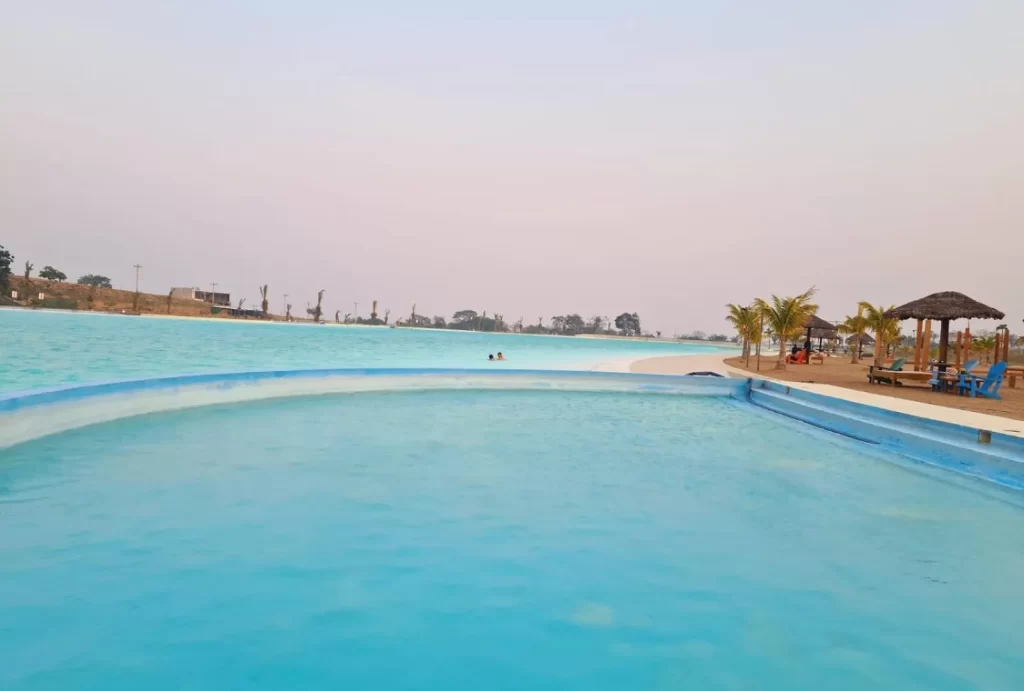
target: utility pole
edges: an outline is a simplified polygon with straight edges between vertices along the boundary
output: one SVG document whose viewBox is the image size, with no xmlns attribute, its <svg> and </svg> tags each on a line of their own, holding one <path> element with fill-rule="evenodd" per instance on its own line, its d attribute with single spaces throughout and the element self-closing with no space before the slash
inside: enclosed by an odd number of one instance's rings
<svg viewBox="0 0 1024 691">
<path fill-rule="evenodd" d="M 357 321 L 358 319 L 358 302 L 354 302 L 354 317 Z"/>
<path fill-rule="evenodd" d="M 285 312 L 286 313 L 287 313 L 288 295 L 290 295 L 286 293 L 285 295 L 284 293 Z"/>
<path fill-rule="evenodd" d="M 139 272 L 142 267 L 142 264 L 135 264 L 134 267 L 136 271 L 136 279 L 135 292 L 138 293 L 139 291 Z"/>
<path fill-rule="evenodd" d="M 215 304 L 215 298 L 217 282 L 211 282 L 211 288 L 210 301 L 212 305 Z"/>
</svg>

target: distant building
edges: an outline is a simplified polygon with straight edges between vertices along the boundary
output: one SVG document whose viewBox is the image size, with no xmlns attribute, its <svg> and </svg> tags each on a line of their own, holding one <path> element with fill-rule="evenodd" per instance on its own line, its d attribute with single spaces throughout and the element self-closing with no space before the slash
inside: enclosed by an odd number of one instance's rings
<svg viewBox="0 0 1024 691">
<path fill-rule="evenodd" d="M 205 291 L 194 288 L 176 287 L 171 289 L 171 297 L 174 299 L 189 299 L 208 302 L 218 306 L 231 307 L 230 293 L 225 293 Z"/>
</svg>

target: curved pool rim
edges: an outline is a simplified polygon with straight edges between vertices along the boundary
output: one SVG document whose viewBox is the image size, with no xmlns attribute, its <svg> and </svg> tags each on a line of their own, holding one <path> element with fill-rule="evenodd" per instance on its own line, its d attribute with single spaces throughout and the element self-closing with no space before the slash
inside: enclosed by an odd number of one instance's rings
<svg viewBox="0 0 1024 691">
<path fill-rule="evenodd" d="M 372 392 L 404 392 L 438 390 L 521 390 L 664 394 L 745 398 L 749 380 L 745 379 L 560 370 L 498 370 L 423 368 L 343 368 L 335 369 L 272 370 L 192 374 L 72 385 L 0 395 L 0 449 L 76 428 L 134 416 L 211 405 L 230 404 L 276 398 Z"/>
<path fill-rule="evenodd" d="M 751 412 L 777 416 L 835 433 L 912 460 L 1024 492 L 1024 438 L 927 419 L 791 388 L 782 384 L 746 378 L 560 370 L 506 370 L 427 368 L 336 368 L 219 372 L 121 380 L 65 386 L 0 395 L 0 450 L 69 430 L 131 417 L 213 405 L 236 404 L 268 399 L 375 392 L 405 392 L 451 390 L 593 392 L 726 397 L 751 407 Z"/>
</svg>

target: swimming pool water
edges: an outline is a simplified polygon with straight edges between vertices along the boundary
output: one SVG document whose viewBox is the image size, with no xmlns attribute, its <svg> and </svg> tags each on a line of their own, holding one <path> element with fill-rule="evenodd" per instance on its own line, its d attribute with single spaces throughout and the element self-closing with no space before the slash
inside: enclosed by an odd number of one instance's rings
<svg viewBox="0 0 1024 691">
<path fill-rule="evenodd" d="M 75 383 L 215 371 L 349 367 L 504 367 L 524 369 L 585 369 L 619 359 L 721 351 L 723 347 L 677 343 L 462 332 L 437 330 L 338 327 L 327 325 L 267 323 L 248 321 L 138 317 L 102 314 L 0 309 L 0 393 Z M 504 363 L 487 362 L 487 355 L 501 351 L 510 358 Z"/>
<path fill-rule="evenodd" d="M 1024 580 L 1024 512 L 1011 502 L 946 481 L 947 476 L 887 461 L 864 445 L 769 415 L 732 399 L 614 394 L 511 392 L 428 392 L 329 396 L 219 406 L 127 419 L 56 435 L 0 452 L 0 689 L 38 689 L 510 689 L 1024 689 Z"/>
</svg>

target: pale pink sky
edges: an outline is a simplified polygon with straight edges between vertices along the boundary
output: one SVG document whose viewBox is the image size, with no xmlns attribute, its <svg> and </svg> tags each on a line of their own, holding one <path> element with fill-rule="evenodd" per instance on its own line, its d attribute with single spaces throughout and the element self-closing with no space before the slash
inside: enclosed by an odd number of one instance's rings
<svg viewBox="0 0 1024 691">
<path fill-rule="evenodd" d="M 938 290 L 958 290 L 1003 310 L 1015 331 L 1023 330 L 1024 172 L 1024 2 L 979 2 L 811 3 L 527 2 L 486 10 L 470 2 L 384 2 L 365 7 L 323 1 L 198 3 L 40 2 L 3 2 L 0 55 L 0 241 L 22 261 L 53 265 L 73 276 L 100 272 L 130 287 L 136 262 L 143 264 L 143 289 L 162 293 L 171 285 L 219 287 L 257 302 L 257 285 L 269 282 L 276 311 L 286 292 L 299 310 L 323 287 L 328 314 L 376 299 L 396 315 L 475 309 L 528 320 L 576 311 L 586 316 L 637 310 L 647 329 L 725 331 L 723 304 L 820 287 L 821 316 L 832 321 L 854 311 L 857 299 L 899 304 Z"/>
</svg>

